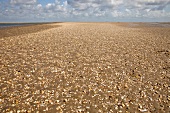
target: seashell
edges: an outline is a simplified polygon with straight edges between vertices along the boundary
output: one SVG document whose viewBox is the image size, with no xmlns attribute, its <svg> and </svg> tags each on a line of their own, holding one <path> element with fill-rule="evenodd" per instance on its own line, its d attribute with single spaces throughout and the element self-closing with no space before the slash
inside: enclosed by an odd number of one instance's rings
<svg viewBox="0 0 170 113">
<path fill-rule="evenodd" d="M 148 110 L 147 109 L 143 109 L 139 108 L 139 111 L 143 112 L 147 112 Z"/>
</svg>

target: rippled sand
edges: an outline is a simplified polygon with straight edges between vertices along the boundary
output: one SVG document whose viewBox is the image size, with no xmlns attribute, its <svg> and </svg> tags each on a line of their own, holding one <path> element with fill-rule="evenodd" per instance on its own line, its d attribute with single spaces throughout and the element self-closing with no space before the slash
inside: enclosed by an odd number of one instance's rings
<svg viewBox="0 0 170 113">
<path fill-rule="evenodd" d="M 31 113 L 33 112 L 38 113 L 46 112 L 50 113 L 63 112 L 71 112 L 108 113 L 113 112 L 132 113 L 136 112 L 157 113 L 170 113 L 170 27 L 153 26 L 149 26 L 148 23 L 139 23 L 132 26 L 128 23 L 57 23 L 55 24 L 51 24 L 52 27 L 46 27 L 49 29 L 38 30 L 34 32 L 37 27 L 32 27 L 32 32 L 27 32 L 28 27 L 21 33 L 21 29 L 13 28 L 14 32 L 8 29 L 1 31 L 0 37 L 0 112 L 3 113 L 7 112 L 14 113 L 26 112 Z"/>
</svg>

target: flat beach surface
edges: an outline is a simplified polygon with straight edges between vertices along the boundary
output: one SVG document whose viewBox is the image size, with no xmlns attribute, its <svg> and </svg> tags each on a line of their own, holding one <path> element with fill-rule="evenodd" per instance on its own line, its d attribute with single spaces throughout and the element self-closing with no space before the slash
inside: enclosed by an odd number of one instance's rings
<svg viewBox="0 0 170 113">
<path fill-rule="evenodd" d="M 13 113 L 35 113 L 44 113 L 42 112 L 53 113 L 61 112 L 66 113 L 76 112 L 83 113 L 114 113 L 118 112 L 127 113 L 170 113 L 170 30 L 169 23 L 162 23 L 154 25 L 149 23 L 73 23 L 56 23 L 44 25 L 26 26 L 0 29 L 0 113 L 4 113 L 8 112 Z"/>
</svg>

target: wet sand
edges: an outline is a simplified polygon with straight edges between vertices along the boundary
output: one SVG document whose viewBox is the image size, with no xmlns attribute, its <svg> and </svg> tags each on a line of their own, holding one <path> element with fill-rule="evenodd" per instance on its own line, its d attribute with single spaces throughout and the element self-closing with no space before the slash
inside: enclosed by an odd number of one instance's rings
<svg viewBox="0 0 170 113">
<path fill-rule="evenodd" d="M 27 112 L 28 113 L 41 113 L 45 112 L 49 113 L 64 112 L 62 113 L 71 112 L 107 113 L 105 112 L 114 113 L 118 112 L 127 113 L 139 113 L 143 112 L 148 113 L 170 113 L 170 27 L 152 26 L 148 25 L 148 23 L 137 23 L 137 26 L 128 26 L 132 23 L 56 23 L 56 24 L 45 25 L 41 25 L 41 27 L 32 26 L 12 28 L 8 28 L 4 30 L 0 30 L 0 112 L 4 113 L 8 112 L 13 113 Z M 10 32 L 10 35 L 6 35 Z"/>
</svg>

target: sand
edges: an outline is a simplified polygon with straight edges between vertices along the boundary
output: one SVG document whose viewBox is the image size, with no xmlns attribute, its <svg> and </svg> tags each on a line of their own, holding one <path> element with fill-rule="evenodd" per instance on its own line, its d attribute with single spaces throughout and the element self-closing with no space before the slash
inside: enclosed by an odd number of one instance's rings
<svg viewBox="0 0 170 113">
<path fill-rule="evenodd" d="M 12 27 L 0 28 L 0 38 L 6 37 L 15 36 L 26 34 L 33 33 L 45 30 L 56 27 L 60 27 L 58 25 L 46 24 L 48 23 L 44 24 L 32 24 L 34 23 L 23 26 L 18 26 Z"/>
<path fill-rule="evenodd" d="M 33 26 L 8 28 L 4 30 L 0 30 L 0 112 L 3 113 L 7 112 L 14 113 L 26 112 L 29 113 L 33 112 L 37 113 L 41 113 L 45 112 L 50 113 L 62 112 L 64 113 L 68 112 L 111 113 L 121 112 L 124 113 L 139 113 L 143 112 L 148 113 L 166 113 L 170 112 L 170 27 L 164 27 L 158 25 L 154 26 L 147 23 L 124 23 L 73 23 L 55 23 L 48 25 L 41 25 L 41 27 Z M 6 35 L 10 32 L 10 35 Z"/>
</svg>

